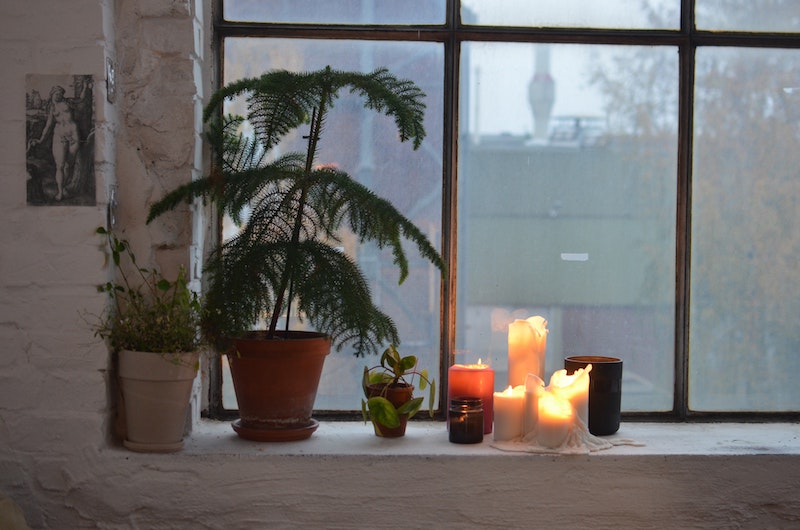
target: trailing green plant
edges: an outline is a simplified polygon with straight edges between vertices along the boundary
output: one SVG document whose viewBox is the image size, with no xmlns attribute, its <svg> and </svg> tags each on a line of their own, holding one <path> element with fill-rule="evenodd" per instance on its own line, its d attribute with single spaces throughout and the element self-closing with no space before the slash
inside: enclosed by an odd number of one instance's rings
<svg viewBox="0 0 800 530">
<path fill-rule="evenodd" d="M 407 414 L 410 420 L 420 409 L 424 401 L 424 397 L 413 397 L 405 403 L 396 408 L 386 397 L 388 390 L 393 387 L 404 386 L 414 386 L 415 375 L 419 380 L 418 387 L 420 391 L 428 390 L 428 408 L 430 416 L 434 416 L 434 402 L 436 389 L 435 380 L 429 378 L 427 370 L 417 370 L 418 358 L 412 355 L 402 357 L 394 344 L 390 345 L 382 354 L 379 365 L 370 368 L 365 366 L 362 381 L 362 388 L 365 398 L 361 400 L 363 418 L 365 422 L 369 420 L 376 421 L 391 429 L 400 425 L 400 414 Z M 379 395 L 371 397 L 368 387 L 377 385 L 380 389 Z"/>
<path fill-rule="evenodd" d="M 153 269 L 140 267 L 128 241 L 119 239 L 116 235 L 101 226 L 95 231 L 106 239 L 111 261 L 121 280 L 108 282 L 98 286 L 98 291 L 107 294 L 114 303 L 101 317 L 95 328 L 95 334 L 109 341 L 114 351 L 129 350 L 158 353 L 192 352 L 198 350 L 200 337 L 199 333 L 202 305 L 197 295 L 188 288 L 185 268 L 181 267 L 175 280 L 170 281 Z M 122 264 L 123 257 L 127 257 L 131 267 Z"/>
<path fill-rule="evenodd" d="M 228 84 L 213 95 L 204 112 L 213 161 L 209 175 L 172 190 L 150 208 L 148 222 L 186 201 L 201 198 L 215 205 L 219 214 L 227 214 L 241 227 L 238 234 L 215 247 L 204 267 L 208 279 L 203 332 L 224 351 L 228 340 L 254 328 L 261 318 L 268 318 L 267 337 L 275 337 L 279 319 L 285 315 L 287 331 L 292 302 L 315 330 L 329 335 L 339 351 L 346 344 L 353 344 L 355 354 L 377 353 L 384 344 L 400 342 L 394 321 L 373 303 L 368 282 L 356 262 L 340 250 L 339 229 L 346 224 L 361 242 L 374 241 L 380 248 L 389 247 L 399 270 L 399 284 L 405 280 L 409 267 L 402 240 L 413 242 L 420 254 L 445 273 L 445 262 L 424 234 L 394 206 L 331 164 L 318 163 L 317 157 L 327 115 L 342 88 L 363 97 L 365 107 L 393 117 L 402 142 L 410 140 L 416 150 L 424 138 L 424 93 L 410 80 L 398 79 L 383 67 L 370 73 L 339 71 L 328 67 L 314 72 L 296 73 L 280 70 Z M 305 152 L 284 153 L 277 148 L 285 135 L 308 123 Z M 223 102 L 246 96 L 247 116 L 223 115 Z"/>
</svg>

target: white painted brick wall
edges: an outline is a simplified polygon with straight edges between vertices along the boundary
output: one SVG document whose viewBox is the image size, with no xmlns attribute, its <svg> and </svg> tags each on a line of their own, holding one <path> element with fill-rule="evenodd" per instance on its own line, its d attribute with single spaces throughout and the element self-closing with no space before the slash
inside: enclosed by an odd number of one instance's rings
<svg viewBox="0 0 800 530">
<path fill-rule="evenodd" d="M 83 509 L 69 500 L 78 469 L 91 471 L 101 484 L 104 465 L 99 458 L 110 446 L 109 354 L 105 345 L 96 339 L 88 321 L 103 311 L 107 300 L 94 287 L 107 279 L 100 241 L 93 229 L 105 223 L 109 185 L 118 184 L 118 230 L 134 244 L 140 263 L 159 266 L 171 276 L 180 264 L 188 266 L 193 233 L 189 208 L 147 228 L 143 223 L 150 202 L 178 183 L 188 181 L 196 167 L 195 86 L 196 68 L 192 60 L 197 36 L 192 2 L 120 0 L 45 0 L 34 2 L 14 0 L 0 4 L 0 94 L 0 215 L 3 220 L 0 241 L 0 490 L 21 503 L 33 527 L 70 528 L 88 525 L 79 514 Z M 97 206 L 26 206 L 25 131 L 25 79 L 27 74 L 53 75 L 90 74 L 94 76 L 95 142 Z M 105 82 L 106 56 L 116 61 L 117 95 L 114 105 L 106 101 Z"/>
</svg>

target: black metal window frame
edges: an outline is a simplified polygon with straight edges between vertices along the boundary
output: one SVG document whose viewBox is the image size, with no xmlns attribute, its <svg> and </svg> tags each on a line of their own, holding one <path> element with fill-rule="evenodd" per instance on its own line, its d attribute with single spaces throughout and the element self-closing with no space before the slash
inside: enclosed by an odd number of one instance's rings
<svg viewBox="0 0 800 530">
<path fill-rule="evenodd" d="M 787 48 L 800 50 L 800 33 L 789 33 L 698 30 L 695 26 L 695 0 L 680 0 L 680 26 L 676 29 L 602 29 L 571 27 L 521 27 L 464 25 L 460 18 L 461 0 L 446 0 L 445 23 L 438 25 L 383 25 L 247 22 L 228 21 L 223 18 L 223 0 L 213 0 L 213 45 L 218 87 L 222 79 L 225 39 L 230 37 L 433 42 L 441 43 L 444 47 L 443 174 L 443 254 L 452 272 L 456 270 L 456 193 L 458 161 L 459 73 L 461 43 L 468 42 L 547 43 L 558 44 L 669 46 L 679 52 L 679 106 L 678 115 L 676 241 L 674 388 L 672 410 L 665 412 L 623 412 L 623 419 L 627 421 L 800 421 L 800 412 L 698 412 L 689 410 L 688 391 L 689 365 L 688 361 L 690 282 L 690 269 L 693 107 L 695 52 L 700 47 Z M 447 367 L 452 364 L 455 345 L 456 274 L 451 274 L 442 287 L 442 304 L 440 381 L 445 382 L 441 387 L 439 409 L 443 411 L 441 395 L 446 395 Z M 221 366 L 215 364 L 210 371 L 208 417 L 223 419 L 235 417 L 237 412 L 223 408 Z M 328 419 L 353 419 L 359 414 L 355 412 L 315 414 Z"/>
</svg>

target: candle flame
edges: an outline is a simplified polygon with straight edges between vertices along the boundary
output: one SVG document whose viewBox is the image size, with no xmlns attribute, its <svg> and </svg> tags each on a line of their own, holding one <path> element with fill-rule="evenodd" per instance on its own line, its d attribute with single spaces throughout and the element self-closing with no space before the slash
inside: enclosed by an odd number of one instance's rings
<svg viewBox="0 0 800 530">
<path fill-rule="evenodd" d="M 459 364 L 457 363 L 452 365 L 453 368 L 461 369 L 478 370 L 489 370 L 490 368 L 488 364 L 483 363 L 479 361 L 477 364 Z"/>
<path fill-rule="evenodd" d="M 569 418 L 573 416 L 573 408 L 570 402 L 566 399 L 560 397 L 549 392 L 545 392 L 540 396 L 538 404 L 540 409 L 540 414 L 544 412 L 551 417 L 556 417 Z"/>
</svg>

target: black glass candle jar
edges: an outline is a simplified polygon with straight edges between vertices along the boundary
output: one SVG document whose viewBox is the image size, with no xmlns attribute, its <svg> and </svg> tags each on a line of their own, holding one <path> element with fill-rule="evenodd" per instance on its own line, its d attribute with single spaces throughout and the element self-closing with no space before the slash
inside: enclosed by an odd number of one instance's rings
<svg viewBox="0 0 800 530">
<path fill-rule="evenodd" d="M 482 402 L 482 398 L 470 397 L 455 397 L 450 400 L 449 415 L 449 441 L 453 443 L 469 444 L 474 443 L 479 443 L 483 441 L 484 423 L 484 416 Z"/>
</svg>

